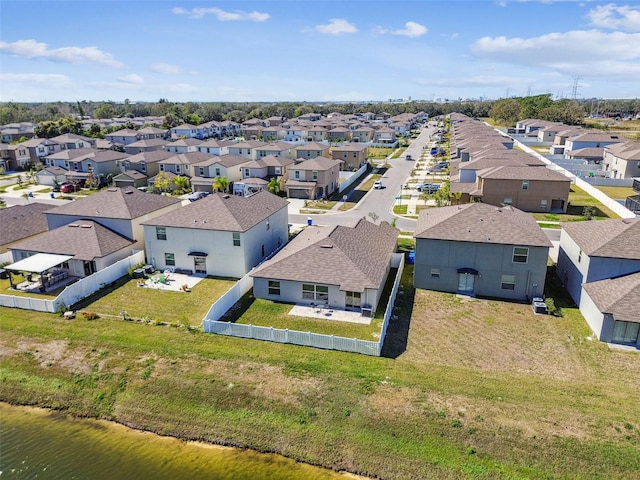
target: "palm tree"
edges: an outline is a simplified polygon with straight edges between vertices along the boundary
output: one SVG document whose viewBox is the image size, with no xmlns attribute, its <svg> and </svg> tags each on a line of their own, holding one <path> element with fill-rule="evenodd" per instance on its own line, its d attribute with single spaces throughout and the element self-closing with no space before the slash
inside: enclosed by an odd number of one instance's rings
<svg viewBox="0 0 640 480">
<path fill-rule="evenodd" d="M 280 190 L 280 184 L 277 178 L 278 177 L 272 177 L 269 182 L 267 186 L 267 190 L 273 194 L 277 194 Z"/>
<path fill-rule="evenodd" d="M 213 187 L 214 191 L 221 191 L 226 193 L 228 189 L 229 185 L 229 181 L 226 177 L 222 176 L 223 177 L 218 177 L 215 179 L 213 183 Z"/>
</svg>

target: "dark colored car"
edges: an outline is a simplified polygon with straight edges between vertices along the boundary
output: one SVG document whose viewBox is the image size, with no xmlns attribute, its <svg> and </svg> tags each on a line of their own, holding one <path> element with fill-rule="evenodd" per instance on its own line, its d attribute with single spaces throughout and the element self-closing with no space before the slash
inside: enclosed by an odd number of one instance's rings
<svg viewBox="0 0 640 480">
<path fill-rule="evenodd" d="M 424 183 L 417 186 L 416 189 L 420 192 L 434 193 L 440 189 L 440 184 L 434 183 Z"/>
</svg>

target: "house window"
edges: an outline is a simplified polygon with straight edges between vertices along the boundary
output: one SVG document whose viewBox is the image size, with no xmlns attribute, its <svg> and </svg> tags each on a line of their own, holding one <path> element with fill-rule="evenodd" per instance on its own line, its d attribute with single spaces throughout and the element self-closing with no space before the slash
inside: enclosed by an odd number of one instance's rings
<svg viewBox="0 0 640 480">
<path fill-rule="evenodd" d="M 165 265 L 170 266 L 175 266 L 175 257 L 174 253 L 166 253 L 164 254 L 165 258 Z"/>
<path fill-rule="evenodd" d="M 281 291 L 280 290 L 280 281 L 273 281 L 269 280 L 268 283 L 268 293 L 269 295 L 273 295 L 280 296 Z"/>
<path fill-rule="evenodd" d="M 160 164 L 159 169 L 161 169 L 159 170 L 163 172 L 165 171 L 164 164 Z"/>
<path fill-rule="evenodd" d="M 506 205 L 511 205 L 512 203 L 512 198 L 506 197 L 508 198 L 504 198 L 503 204 Z"/>
<path fill-rule="evenodd" d="M 280 175 L 281 173 L 281 167 L 275 167 L 274 171 L 276 175 Z"/>
<path fill-rule="evenodd" d="M 233 245 L 236 246 L 241 246 L 240 235 L 241 234 L 237 232 L 233 232 L 232 237 L 233 235 Z"/>
<path fill-rule="evenodd" d="M 159 240 L 165 240 L 167 239 L 166 232 L 166 227 L 156 227 L 156 238 Z"/>
<path fill-rule="evenodd" d="M 328 286 L 309 284 L 302 284 L 302 298 L 305 299 L 324 301 L 328 301 Z"/>
<path fill-rule="evenodd" d="M 299 179 L 300 177 L 300 171 L 295 171 L 294 175 L 295 179 Z"/>
<path fill-rule="evenodd" d="M 221 171 L 220 168 L 216 168 L 215 171 L 216 176 L 220 176 L 221 175 Z"/>
<path fill-rule="evenodd" d="M 582 262 L 581 261 L 583 251 L 580 248 L 578 256 L 578 263 Z"/>
<path fill-rule="evenodd" d="M 540 204 L 540 208 L 543 210 L 547 210 L 548 202 L 546 199 L 542 199 Z"/>
<path fill-rule="evenodd" d="M 640 332 L 640 323 L 621 321 L 615 321 L 612 339 L 613 342 L 626 343 L 636 343 Z"/>
<path fill-rule="evenodd" d="M 318 173 L 317 171 L 313 171 L 312 174 L 312 178 L 314 181 L 318 180 Z"/>
<path fill-rule="evenodd" d="M 181 169 L 180 165 L 176 165 L 175 169 L 177 173 L 181 173 Z"/>
<path fill-rule="evenodd" d="M 250 169 L 246 168 L 245 170 L 244 168 L 244 177 L 249 177 L 250 175 Z"/>
<path fill-rule="evenodd" d="M 501 280 L 501 289 L 506 290 L 515 290 L 515 283 L 516 279 L 515 275 L 502 275 Z"/>
<path fill-rule="evenodd" d="M 529 249 L 525 247 L 514 247 L 513 254 L 513 262 L 516 263 L 527 263 L 528 259 L 528 257 Z"/>
<path fill-rule="evenodd" d="M 201 176 L 204 177 L 204 169 L 205 171 L 204 167 L 199 167 L 199 175 L 197 176 Z"/>
<path fill-rule="evenodd" d="M 440 269 L 431 269 L 430 274 L 431 277 L 434 278 L 440 278 Z"/>
<path fill-rule="evenodd" d="M 523 180 L 522 183 L 522 189 L 524 190 L 528 190 L 529 186 L 529 181 L 527 180 Z"/>
</svg>

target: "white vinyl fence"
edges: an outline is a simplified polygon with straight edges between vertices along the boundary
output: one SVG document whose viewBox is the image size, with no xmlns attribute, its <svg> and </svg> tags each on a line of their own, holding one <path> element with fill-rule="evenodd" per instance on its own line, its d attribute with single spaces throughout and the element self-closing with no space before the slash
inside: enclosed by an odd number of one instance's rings
<svg viewBox="0 0 640 480">
<path fill-rule="evenodd" d="M 398 269 L 383 321 L 380 337 L 378 342 L 343 337 L 267 327 L 217 321 L 235 302 L 231 302 L 231 298 L 239 298 L 251 288 L 252 284 L 244 283 L 240 284 L 248 275 L 244 277 L 211 307 L 203 322 L 203 329 L 205 333 L 210 333 L 282 343 L 287 343 L 304 346 L 357 353 L 374 356 L 380 356 L 389 322 L 391 318 L 394 304 L 404 267 L 404 254 L 394 254 L 392 261 L 392 266 Z M 228 295 L 231 295 L 222 302 L 219 309 L 213 308 Z M 231 292 L 238 285 L 238 290 Z M 226 310 L 222 311 L 223 305 L 226 306 Z"/>
<path fill-rule="evenodd" d="M 367 165 L 365 162 L 357 171 L 352 173 L 345 181 L 340 184 L 338 189 L 340 193 L 342 192 L 350 186 L 358 179 L 359 179 L 361 175 L 365 173 L 367 169 Z"/>
<path fill-rule="evenodd" d="M 66 307 L 74 304 L 128 273 L 128 269 L 144 262 L 145 258 L 144 251 L 138 251 L 132 255 L 115 263 L 108 267 L 87 277 L 83 278 L 68 286 L 53 300 L 34 297 L 27 297 L 10 295 L 0 294 L 0 306 L 25 309 L 44 312 L 55 313 L 62 304 Z"/>
<path fill-rule="evenodd" d="M 8 263 L 13 263 L 13 257 L 11 251 L 10 251 L 0 254 L 0 264 L 10 262 Z"/>
</svg>

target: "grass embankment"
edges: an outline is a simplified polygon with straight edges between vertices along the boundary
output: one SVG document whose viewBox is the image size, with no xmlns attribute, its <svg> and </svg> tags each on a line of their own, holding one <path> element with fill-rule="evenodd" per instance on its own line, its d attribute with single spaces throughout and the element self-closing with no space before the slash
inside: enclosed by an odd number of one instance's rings
<svg viewBox="0 0 640 480">
<path fill-rule="evenodd" d="M 599 186 L 595 186 L 595 188 L 601 191 L 606 194 L 610 198 L 616 200 L 623 200 L 628 197 L 636 194 L 632 187 L 617 187 Z"/>
<path fill-rule="evenodd" d="M 529 306 L 498 301 L 466 301 L 447 294 L 412 289 L 412 267 L 408 265 L 385 346 L 383 358 L 226 337 L 107 318 L 90 321 L 11 309 L 0 309 L 0 400 L 64 410 L 71 414 L 104 418 L 161 434 L 277 452 L 301 461 L 392 479 L 446 478 L 636 478 L 640 467 L 640 422 L 637 411 L 640 400 L 640 355 L 610 350 L 600 342 L 585 340 L 591 334 L 577 310 L 565 307 L 565 318 L 533 315 Z"/>
</svg>

